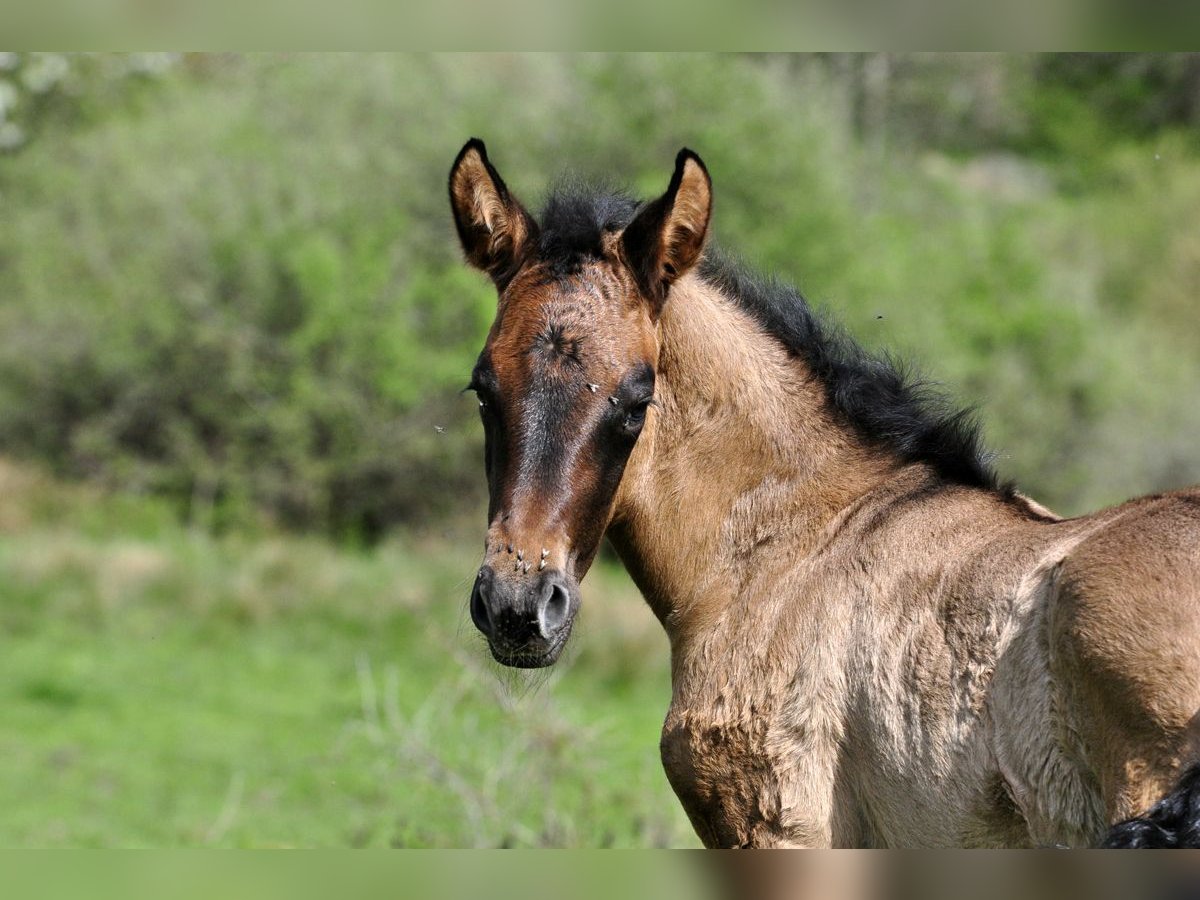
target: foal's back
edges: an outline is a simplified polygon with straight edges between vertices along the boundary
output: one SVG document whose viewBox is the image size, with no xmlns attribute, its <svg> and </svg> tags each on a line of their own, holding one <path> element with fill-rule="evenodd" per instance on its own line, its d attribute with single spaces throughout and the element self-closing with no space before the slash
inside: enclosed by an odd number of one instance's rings
<svg viewBox="0 0 1200 900">
<path fill-rule="evenodd" d="M 1055 520 L 1033 505 L 968 490 L 941 490 L 925 496 L 919 488 L 881 498 L 877 510 L 860 512 L 858 525 L 842 530 L 837 551 L 850 583 L 871 583 L 873 591 L 860 597 L 849 658 L 857 703 L 848 709 L 842 833 L 834 842 L 912 845 L 1094 845 L 1113 822 L 1142 813 L 1171 787 L 1182 768 L 1200 757 L 1200 491 L 1143 499 L 1073 520 Z"/>
</svg>

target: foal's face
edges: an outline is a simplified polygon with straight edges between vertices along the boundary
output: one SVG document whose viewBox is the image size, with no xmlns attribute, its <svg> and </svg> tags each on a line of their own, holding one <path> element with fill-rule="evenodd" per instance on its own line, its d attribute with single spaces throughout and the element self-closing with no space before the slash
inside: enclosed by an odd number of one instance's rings
<svg viewBox="0 0 1200 900">
<path fill-rule="evenodd" d="M 450 174 L 450 195 L 456 223 L 469 262 L 490 274 L 500 294 L 497 315 L 471 377 L 485 431 L 485 464 L 489 490 L 489 522 L 484 558 L 471 594 L 470 614 L 499 662 L 521 668 L 552 665 L 567 641 L 579 603 L 579 583 L 591 565 L 612 512 L 614 498 L 627 461 L 648 417 L 654 391 L 657 345 L 655 323 L 671 283 L 698 261 L 708 223 L 711 189 L 705 168 L 694 155 L 682 152 L 666 195 L 640 209 L 630 222 L 599 229 L 596 243 L 566 265 L 539 243 L 540 227 L 508 192 L 477 140 L 465 146 Z"/>
<path fill-rule="evenodd" d="M 655 329 L 644 309 L 626 302 L 615 290 L 620 281 L 608 266 L 594 265 L 564 281 L 542 279 L 535 267 L 518 275 L 502 294 L 498 316 L 471 378 L 485 432 L 485 465 L 489 487 L 489 524 L 484 558 L 471 600 L 471 615 L 499 661 L 518 666 L 541 666 L 554 662 L 567 638 L 579 603 L 578 585 L 597 552 L 625 463 L 643 427 L 654 389 Z"/>
</svg>

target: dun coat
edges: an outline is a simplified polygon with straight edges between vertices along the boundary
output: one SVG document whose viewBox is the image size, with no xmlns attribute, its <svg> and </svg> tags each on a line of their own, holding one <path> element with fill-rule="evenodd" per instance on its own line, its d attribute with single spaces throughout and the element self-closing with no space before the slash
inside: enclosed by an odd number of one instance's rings
<svg viewBox="0 0 1200 900">
<path fill-rule="evenodd" d="M 820 322 L 795 290 L 750 276 L 705 246 L 712 206 L 712 181 L 697 155 L 682 150 L 666 194 L 648 203 L 578 188 L 559 189 L 536 220 L 510 193 L 477 140 L 461 151 L 449 177 L 453 214 L 469 262 L 490 275 L 500 293 L 497 315 L 470 383 L 480 398 L 491 503 L 485 557 L 471 597 L 471 614 L 498 660 L 514 666 L 549 666 L 560 654 L 579 606 L 579 586 L 606 532 L 670 638 L 673 694 L 660 743 L 665 772 L 701 838 L 713 847 L 1200 845 L 1200 672 L 1200 489 L 1147 497 L 1076 519 L 1062 519 L 995 479 L 970 420 Z"/>
</svg>

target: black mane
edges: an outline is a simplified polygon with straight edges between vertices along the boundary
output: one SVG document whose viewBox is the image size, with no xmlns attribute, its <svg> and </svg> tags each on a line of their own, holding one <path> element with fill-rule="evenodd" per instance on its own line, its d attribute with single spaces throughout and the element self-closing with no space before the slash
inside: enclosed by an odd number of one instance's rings
<svg viewBox="0 0 1200 900">
<path fill-rule="evenodd" d="M 946 482 L 1012 493 L 1011 486 L 1000 482 L 983 447 L 978 424 L 972 410 L 959 408 L 931 385 L 914 377 L 909 370 L 890 357 L 871 354 L 836 326 L 821 320 L 797 289 L 778 281 L 753 275 L 710 245 L 698 268 L 700 278 L 727 295 L 805 364 L 825 389 L 830 408 L 868 444 L 888 450 L 905 463 L 926 463 Z M 572 184 L 554 190 L 544 208 L 538 242 L 538 257 L 558 275 L 574 271 L 588 259 L 600 257 L 602 234 L 627 226 L 640 204 L 627 194 Z"/>
<path fill-rule="evenodd" d="M 979 425 L 971 408 L 960 408 L 929 383 L 914 377 L 911 370 L 891 357 L 870 354 L 837 326 L 822 321 L 795 288 L 777 281 L 753 276 L 712 248 L 699 263 L 700 277 L 736 302 L 765 329 L 802 360 L 824 386 L 830 406 L 865 442 L 889 450 L 906 463 L 927 463 L 947 482 L 1010 492 L 1011 488 L 1001 483 L 982 444 Z"/>
<path fill-rule="evenodd" d="M 566 181 L 559 184 L 551 193 L 538 220 L 541 226 L 536 249 L 538 258 L 551 269 L 552 274 L 560 277 L 574 272 L 586 260 L 600 258 L 602 251 L 602 238 L 605 233 L 623 229 L 629 224 L 640 205 L 637 199 L 619 190 L 597 188 L 581 182 Z"/>
</svg>

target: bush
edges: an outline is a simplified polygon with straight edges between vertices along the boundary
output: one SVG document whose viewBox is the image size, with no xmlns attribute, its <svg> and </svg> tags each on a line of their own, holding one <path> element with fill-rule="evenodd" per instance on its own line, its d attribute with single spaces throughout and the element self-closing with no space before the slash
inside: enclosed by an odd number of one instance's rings
<svg viewBox="0 0 1200 900">
<path fill-rule="evenodd" d="M 1194 272 L 1195 203 L 1172 203 L 1170 229 L 1150 227 L 1160 192 L 1195 182 L 1200 168 L 1185 142 L 1172 149 L 1172 167 L 1135 191 L 1122 191 L 1124 144 L 1091 148 L 1109 176 L 1087 193 L 1057 191 L 1074 162 L 988 156 L 1021 132 L 1020 103 L 995 100 L 997 113 L 975 121 L 961 109 L 938 116 L 921 77 L 939 84 L 973 63 L 903 58 L 896 116 L 925 115 L 934 129 L 923 150 L 887 157 L 858 136 L 859 121 L 843 107 L 847 85 L 829 60 L 728 57 L 592 57 L 255 56 L 186 57 L 128 104 L 105 81 L 104 98 L 43 118 L 36 140 L 0 161 L 0 296 L 0 450 L 51 460 L 58 470 L 169 498 L 196 524 L 217 528 L 265 517 L 300 527 L 371 537 L 397 522 L 418 523 L 478 504 L 483 483 L 473 402 L 460 395 L 495 305 L 487 280 L 462 266 L 444 195 L 447 166 L 467 136 L 483 136 L 514 191 L 532 204 L 566 165 L 590 177 L 622 177 L 645 195 L 662 190 L 679 146 L 698 148 L 715 176 L 717 240 L 758 265 L 796 281 L 869 343 L 902 349 L 983 409 L 1006 471 L 1048 502 L 1071 509 L 1200 476 L 1192 443 L 1161 437 L 1197 420 L 1178 400 L 1193 392 L 1199 365 L 1174 337 Z M 1039 90 L 1030 62 L 981 60 L 1022 92 Z M 1114 228 L 1124 222 L 1148 225 L 1128 255 Z M 937 141 L 983 154 L 955 160 L 936 151 Z M 969 83 L 998 88 L 986 71 Z"/>
</svg>

